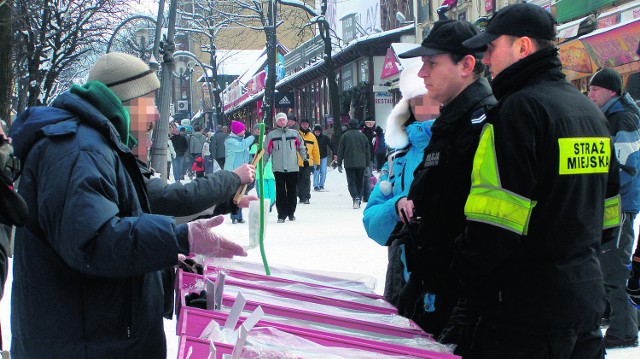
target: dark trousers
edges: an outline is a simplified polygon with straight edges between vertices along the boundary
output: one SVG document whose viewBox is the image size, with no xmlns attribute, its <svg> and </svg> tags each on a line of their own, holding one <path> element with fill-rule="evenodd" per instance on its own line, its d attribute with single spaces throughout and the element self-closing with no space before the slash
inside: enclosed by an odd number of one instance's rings
<svg viewBox="0 0 640 359">
<path fill-rule="evenodd" d="M 387 157 L 385 153 L 381 153 L 383 154 L 376 154 L 375 157 L 375 162 L 376 162 L 375 166 L 377 171 L 379 172 L 386 161 Z"/>
<path fill-rule="evenodd" d="M 307 167 L 299 167 L 298 179 L 297 186 L 297 195 L 301 201 L 309 200 L 311 196 L 310 189 L 311 176 L 313 167 L 309 166 Z"/>
<path fill-rule="evenodd" d="M 363 190 L 363 177 L 364 167 L 359 167 L 355 168 L 345 168 L 346 173 L 348 188 L 350 194 L 353 200 L 361 198 Z"/>
<path fill-rule="evenodd" d="M 183 173 L 184 161 L 184 156 L 182 155 L 177 155 L 175 159 L 172 162 L 174 179 L 176 182 L 182 179 Z"/>
<path fill-rule="evenodd" d="M 225 168 L 224 167 L 225 161 L 225 157 L 218 157 L 220 158 L 215 158 L 216 161 L 221 169 Z"/>
<path fill-rule="evenodd" d="M 294 216 L 297 203 L 297 188 L 298 172 L 274 172 L 274 174 L 276 185 L 276 206 L 279 219 L 284 219 L 291 216 Z"/>
<path fill-rule="evenodd" d="M 638 325 L 637 320 L 638 310 L 629 302 L 626 290 L 626 283 L 629 277 L 630 271 L 628 268 L 631 262 L 631 256 L 635 237 L 633 225 L 635 214 L 624 212 L 620 229 L 621 231 L 617 240 L 612 240 L 603 244 L 600 259 L 602 269 L 607 300 L 610 307 L 609 321 L 609 325 L 606 332 L 606 336 L 621 339 L 633 339 L 638 337 Z"/>
<path fill-rule="evenodd" d="M 484 359 L 495 358 L 562 359 L 599 359 L 604 358 L 604 345 L 600 329 L 596 327 L 593 331 L 572 335 L 551 335 L 543 333 L 538 334 L 524 333 L 508 329 L 500 329 L 481 323 L 476 329 L 473 352 L 464 357 L 473 359 L 480 358 Z"/>
<path fill-rule="evenodd" d="M 368 166 L 363 169 L 363 174 L 362 178 L 363 182 L 360 198 L 364 201 L 362 202 L 368 202 L 371 190 L 370 178 L 371 176 L 371 168 L 372 167 Z"/>
<path fill-rule="evenodd" d="M 384 293 L 384 297 L 388 302 L 397 307 L 398 305 L 398 295 L 406 283 L 404 275 L 405 268 L 401 258 L 402 252 L 401 244 L 399 240 L 394 240 L 388 248 L 388 262 L 385 280 Z"/>
</svg>

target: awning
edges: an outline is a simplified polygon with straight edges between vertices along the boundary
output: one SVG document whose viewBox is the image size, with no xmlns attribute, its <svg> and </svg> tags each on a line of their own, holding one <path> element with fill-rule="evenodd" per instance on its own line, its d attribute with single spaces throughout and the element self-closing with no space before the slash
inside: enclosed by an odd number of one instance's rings
<svg viewBox="0 0 640 359">
<path fill-rule="evenodd" d="M 591 75 L 599 68 L 605 67 L 614 68 L 640 60 L 636 52 L 637 47 L 640 40 L 640 19 L 638 19 L 609 28 L 598 30 L 568 42 L 559 44 L 560 56 L 563 66 L 563 70 L 568 80 L 572 80 Z"/>
<path fill-rule="evenodd" d="M 556 3 L 556 20 L 560 23 L 583 16 L 593 11 L 615 2 L 617 0 L 561 0 Z"/>
<path fill-rule="evenodd" d="M 441 7 L 446 6 L 450 9 L 455 6 L 457 5 L 457 0 L 444 0 L 441 6 Z"/>
<path fill-rule="evenodd" d="M 622 23 L 613 27 L 598 30 L 579 38 L 584 43 L 585 47 L 598 67 L 615 67 L 639 60 L 638 55 L 635 53 L 640 39 L 640 18 L 626 23 Z"/>
<path fill-rule="evenodd" d="M 561 25 L 557 27 L 557 37 L 559 40 L 575 38 L 575 37 L 589 33 L 595 29 L 595 21 L 593 16 L 587 16 Z"/>
<path fill-rule="evenodd" d="M 597 28 L 600 29 L 609 27 L 614 26 L 618 24 L 627 22 L 636 19 L 640 18 L 640 3 L 635 2 L 633 3 L 625 4 L 614 8 L 606 12 L 600 14 L 597 19 Z"/>
</svg>

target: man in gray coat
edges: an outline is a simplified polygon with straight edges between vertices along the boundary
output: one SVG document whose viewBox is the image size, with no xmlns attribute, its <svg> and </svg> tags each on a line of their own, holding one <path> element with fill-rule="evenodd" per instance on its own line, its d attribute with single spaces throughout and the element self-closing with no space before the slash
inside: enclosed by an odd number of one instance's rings
<svg viewBox="0 0 640 359">
<path fill-rule="evenodd" d="M 228 130 L 227 126 L 216 125 L 216 130 L 214 134 L 210 140 L 210 151 L 211 155 L 216 161 L 219 164 L 220 168 L 224 168 L 226 151 L 224 143 L 228 135 Z"/>
<path fill-rule="evenodd" d="M 308 158 L 307 151 L 299 132 L 287 127 L 287 115 L 279 112 L 276 116 L 276 126 L 266 137 L 266 147 L 264 163 L 267 163 L 271 158 L 276 185 L 276 206 L 278 214 L 278 223 L 284 223 L 287 216 L 291 222 L 295 219 L 295 214 L 297 195 L 297 182 L 299 169 L 298 162 L 298 153 L 302 160 L 308 164 Z"/>
<path fill-rule="evenodd" d="M 348 129 L 341 137 L 338 152 L 338 168 L 341 173 L 344 164 L 346 171 L 348 186 L 349 191 L 353 201 L 353 208 L 356 209 L 360 208 L 364 182 L 362 179 L 365 168 L 371 165 L 371 149 L 367 138 L 358 128 L 359 122 L 355 119 L 351 119 L 348 124 Z"/>
</svg>

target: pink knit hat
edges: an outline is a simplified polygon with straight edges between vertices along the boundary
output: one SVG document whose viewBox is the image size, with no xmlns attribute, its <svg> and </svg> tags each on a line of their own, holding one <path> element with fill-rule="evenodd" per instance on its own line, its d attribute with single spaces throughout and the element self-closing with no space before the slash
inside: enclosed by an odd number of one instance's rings
<svg viewBox="0 0 640 359">
<path fill-rule="evenodd" d="M 245 125 L 242 123 L 238 121 L 233 120 L 231 124 L 231 130 L 235 135 L 239 134 L 243 131 L 245 130 Z"/>
</svg>

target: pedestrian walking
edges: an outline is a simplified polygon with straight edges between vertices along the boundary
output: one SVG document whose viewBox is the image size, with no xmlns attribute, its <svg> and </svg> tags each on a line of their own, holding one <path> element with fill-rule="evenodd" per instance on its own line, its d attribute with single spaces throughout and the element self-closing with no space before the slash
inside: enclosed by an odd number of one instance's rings
<svg viewBox="0 0 640 359">
<path fill-rule="evenodd" d="M 245 125 L 241 122 L 233 120 L 231 124 L 231 132 L 225 141 L 226 156 L 225 161 L 225 170 L 230 171 L 244 164 L 249 163 L 249 150 L 254 141 L 255 137 L 253 136 L 249 136 L 245 138 Z M 232 213 L 231 216 L 232 224 L 245 223 L 243 218 L 242 209 L 238 209 L 237 213 Z"/>
<path fill-rule="evenodd" d="M 167 147 L 168 151 L 167 156 L 167 179 L 169 179 L 171 173 L 172 163 L 175 159 L 177 155 L 173 146 L 173 142 L 169 139 L 167 142 Z M 170 125 L 170 132 L 172 131 L 171 124 Z"/>
<path fill-rule="evenodd" d="M 377 172 L 380 172 L 382 167 L 386 161 L 387 151 L 387 147 L 384 133 L 383 129 L 378 125 L 375 130 L 376 137 L 373 140 L 374 165 Z"/>
<path fill-rule="evenodd" d="M 205 173 L 209 174 L 213 172 L 214 167 L 213 162 L 213 156 L 211 155 L 210 146 L 211 132 L 206 127 L 203 132 L 205 139 L 202 150 L 202 156 L 204 160 L 205 168 Z"/>
<path fill-rule="evenodd" d="M 303 160 L 308 160 L 306 148 L 298 131 L 291 129 L 287 127 L 288 119 L 286 113 L 278 113 L 275 118 L 276 122 L 276 127 L 267 135 L 266 140 L 267 145 L 265 153 L 264 162 L 271 161 L 276 184 L 276 206 L 278 214 L 278 223 L 284 223 L 287 218 L 291 221 L 295 220 L 298 171 L 299 171 L 298 160 L 298 153 Z"/>
<path fill-rule="evenodd" d="M 318 124 L 314 126 L 314 134 L 316 137 L 318 143 L 320 158 L 320 163 L 319 168 L 314 169 L 313 182 L 314 191 L 323 191 L 325 190 L 324 186 L 326 178 L 327 168 L 327 159 L 329 155 L 329 150 L 331 150 L 331 157 L 333 161 L 337 160 L 337 152 L 334 144 L 330 137 L 323 133 L 322 126 Z"/>
<path fill-rule="evenodd" d="M 635 237 L 634 230 L 634 221 L 640 207 L 640 110 L 628 93 L 622 91 L 622 77 L 613 69 L 604 68 L 591 77 L 588 96 L 602 111 L 607 118 L 610 132 L 616 152 L 616 156 L 620 164 L 620 189 L 622 216 L 621 229 L 618 239 L 603 244 L 600 259 L 604 280 L 606 298 L 610 308 L 609 323 L 604 338 L 605 348 L 626 347 L 638 346 L 638 309 L 627 299 L 626 284 L 630 274 L 631 259 Z"/>
<path fill-rule="evenodd" d="M 200 124 L 195 124 L 193 128 L 194 129 L 193 133 L 189 136 L 189 152 L 191 157 L 190 160 L 190 164 L 193 165 L 197 157 L 202 157 L 202 150 L 207 139 Z M 202 164 L 204 165 L 204 160 Z"/>
<path fill-rule="evenodd" d="M 170 140 L 176 153 L 176 156 L 172 163 L 173 169 L 174 180 L 177 182 L 183 179 L 185 156 L 188 150 L 188 143 L 186 135 L 186 129 L 180 128 L 176 134 L 176 130 L 172 130 Z"/>
<path fill-rule="evenodd" d="M 338 160 L 337 158 L 339 172 L 343 172 L 343 162 L 346 173 L 349 192 L 352 198 L 353 209 L 357 209 L 361 206 L 364 182 L 363 175 L 366 167 L 370 166 L 371 162 L 371 155 L 370 151 L 371 147 L 367 138 L 359 129 L 359 121 L 356 119 L 351 119 L 348 124 L 348 129 L 342 134 L 339 145 L 338 152 Z"/>
<path fill-rule="evenodd" d="M 320 154 L 317 140 L 310 127 L 310 123 L 308 119 L 302 119 L 300 122 L 300 127 L 299 132 L 307 151 L 308 159 L 304 160 L 302 157 L 298 156 L 299 174 L 298 173 L 297 193 L 300 203 L 305 204 L 310 204 L 311 193 L 311 177 L 314 170 L 319 169 L 320 159 Z"/>
<path fill-rule="evenodd" d="M 372 165 L 375 158 L 374 151 L 374 140 L 376 136 L 375 129 L 375 118 L 372 116 L 368 116 L 363 122 L 362 132 L 367 138 L 370 149 L 369 153 L 371 157 L 370 160 L 370 165 L 366 167 L 363 172 L 363 178 L 362 193 L 360 196 L 361 202 L 368 202 L 372 186 L 371 184 L 372 180 Z"/>
<path fill-rule="evenodd" d="M 215 160 L 218 164 L 220 168 L 224 168 L 225 162 L 226 151 L 224 143 L 228 135 L 228 127 L 226 126 L 216 125 L 216 132 L 212 136 L 210 140 L 210 149 L 211 155 Z"/>
<path fill-rule="evenodd" d="M 467 228 L 457 244 L 455 266 L 468 299 L 480 314 L 474 342 L 483 358 L 525 358 L 549 356 L 561 358 L 602 358 L 604 346 L 599 326 L 605 303 L 603 280 L 599 259 L 602 241 L 612 240 L 620 224 L 619 169 L 604 115 L 592 102 L 565 79 L 555 43 L 555 18 L 542 7 L 528 3 L 518 3 L 501 8 L 489 22 L 485 31 L 462 43 L 473 50 L 485 49 L 482 62 L 487 66 L 492 77 L 491 85 L 498 104 L 488 112 L 473 163 L 470 192 L 465 205 Z"/>
<path fill-rule="evenodd" d="M 263 181 L 264 198 L 269 200 L 270 205 L 268 210 L 270 214 L 276 202 L 276 190 L 275 177 L 272 168 L 272 162 L 270 157 L 268 161 L 263 160 L 264 163 L 263 176 L 260 175 L 260 171 L 256 171 L 255 189 L 259 197 L 260 195 L 260 189 L 259 182 Z M 254 126 L 253 134 L 256 138 L 256 140 L 250 149 L 250 156 L 253 158 L 257 153 L 258 143 L 257 139 L 259 138 L 260 132 L 259 123 Z"/>
</svg>

